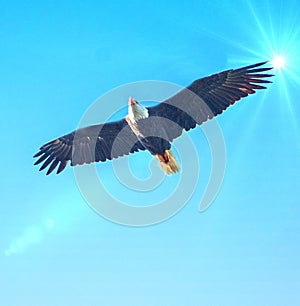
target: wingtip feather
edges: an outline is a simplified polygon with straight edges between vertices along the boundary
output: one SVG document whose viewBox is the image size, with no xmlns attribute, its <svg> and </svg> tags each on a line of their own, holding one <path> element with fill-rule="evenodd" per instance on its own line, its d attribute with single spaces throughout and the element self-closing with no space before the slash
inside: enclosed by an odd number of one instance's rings
<svg viewBox="0 0 300 306">
<path fill-rule="evenodd" d="M 250 72 L 254 70 L 257 70 L 255 69 L 254 68 L 262 66 L 268 63 L 268 61 L 264 61 L 262 62 L 261 62 L 254 64 L 246 66 L 236 69 L 234 70 L 238 72 L 240 71 L 249 70 L 250 70 Z M 274 68 L 272 67 L 268 67 L 264 68 L 258 68 L 263 70 L 262 71 L 270 70 Z"/>
<path fill-rule="evenodd" d="M 57 174 L 61 173 L 65 168 L 67 166 L 68 162 L 68 160 L 64 160 L 66 161 L 61 161 L 56 173 Z"/>
</svg>

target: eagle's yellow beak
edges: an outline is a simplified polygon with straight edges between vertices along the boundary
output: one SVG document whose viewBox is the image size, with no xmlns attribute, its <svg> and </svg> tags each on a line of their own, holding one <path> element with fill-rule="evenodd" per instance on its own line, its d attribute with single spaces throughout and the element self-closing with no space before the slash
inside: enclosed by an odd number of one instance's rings
<svg viewBox="0 0 300 306">
<path fill-rule="evenodd" d="M 135 100 L 130 96 L 129 98 L 128 105 L 131 106 L 137 104 L 137 101 Z"/>
</svg>

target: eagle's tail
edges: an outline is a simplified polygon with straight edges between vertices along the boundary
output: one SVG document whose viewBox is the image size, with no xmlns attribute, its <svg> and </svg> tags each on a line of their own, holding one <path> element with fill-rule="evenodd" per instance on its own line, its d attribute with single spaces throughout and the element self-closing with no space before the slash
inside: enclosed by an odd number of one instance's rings
<svg viewBox="0 0 300 306">
<path fill-rule="evenodd" d="M 163 155 L 159 154 L 154 155 L 158 158 L 160 166 L 165 173 L 169 175 L 178 172 L 180 170 L 177 162 L 171 150 L 165 150 L 165 151 Z"/>
</svg>

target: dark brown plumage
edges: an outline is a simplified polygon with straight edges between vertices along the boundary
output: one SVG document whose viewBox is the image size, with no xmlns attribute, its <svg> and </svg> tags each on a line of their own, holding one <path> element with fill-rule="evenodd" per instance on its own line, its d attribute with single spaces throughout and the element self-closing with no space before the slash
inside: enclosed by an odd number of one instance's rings
<svg viewBox="0 0 300 306">
<path fill-rule="evenodd" d="M 57 173 L 63 171 L 70 160 L 72 166 L 95 162 L 103 161 L 136 152 L 140 150 L 149 150 L 153 155 L 161 154 L 170 149 L 170 142 L 181 135 L 183 130 L 187 131 L 220 114 L 231 105 L 242 98 L 254 93 L 258 89 L 265 89 L 264 83 L 272 83 L 267 78 L 274 75 L 264 73 L 271 69 L 262 67 L 266 62 L 256 64 L 241 68 L 228 70 L 196 80 L 186 88 L 156 106 L 147 108 L 150 117 L 138 121 L 137 127 L 142 131 L 147 131 L 149 135 L 157 135 L 157 137 L 150 137 L 143 139 L 135 134 L 124 119 L 118 121 L 86 127 L 65 135 L 43 145 L 34 157 L 39 157 L 35 164 L 43 163 L 39 170 L 43 170 L 48 166 L 47 175 L 57 167 Z M 153 118 L 161 118 L 158 124 L 151 124 Z M 163 139 L 158 142 L 158 138 Z"/>
</svg>

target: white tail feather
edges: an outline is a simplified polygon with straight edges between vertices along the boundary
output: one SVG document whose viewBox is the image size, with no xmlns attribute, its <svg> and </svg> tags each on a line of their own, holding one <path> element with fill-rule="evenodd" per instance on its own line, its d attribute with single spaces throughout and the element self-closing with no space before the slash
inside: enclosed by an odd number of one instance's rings
<svg viewBox="0 0 300 306">
<path fill-rule="evenodd" d="M 180 168 L 179 167 L 176 159 L 173 154 L 171 150 L 166 150 L 164 154 L 165 155 L 156 154 L 157 159 L 158 158 L 160 166 L 165 173 L 169 175 L 175 173 L 179 172 Z"/>
</svg>

